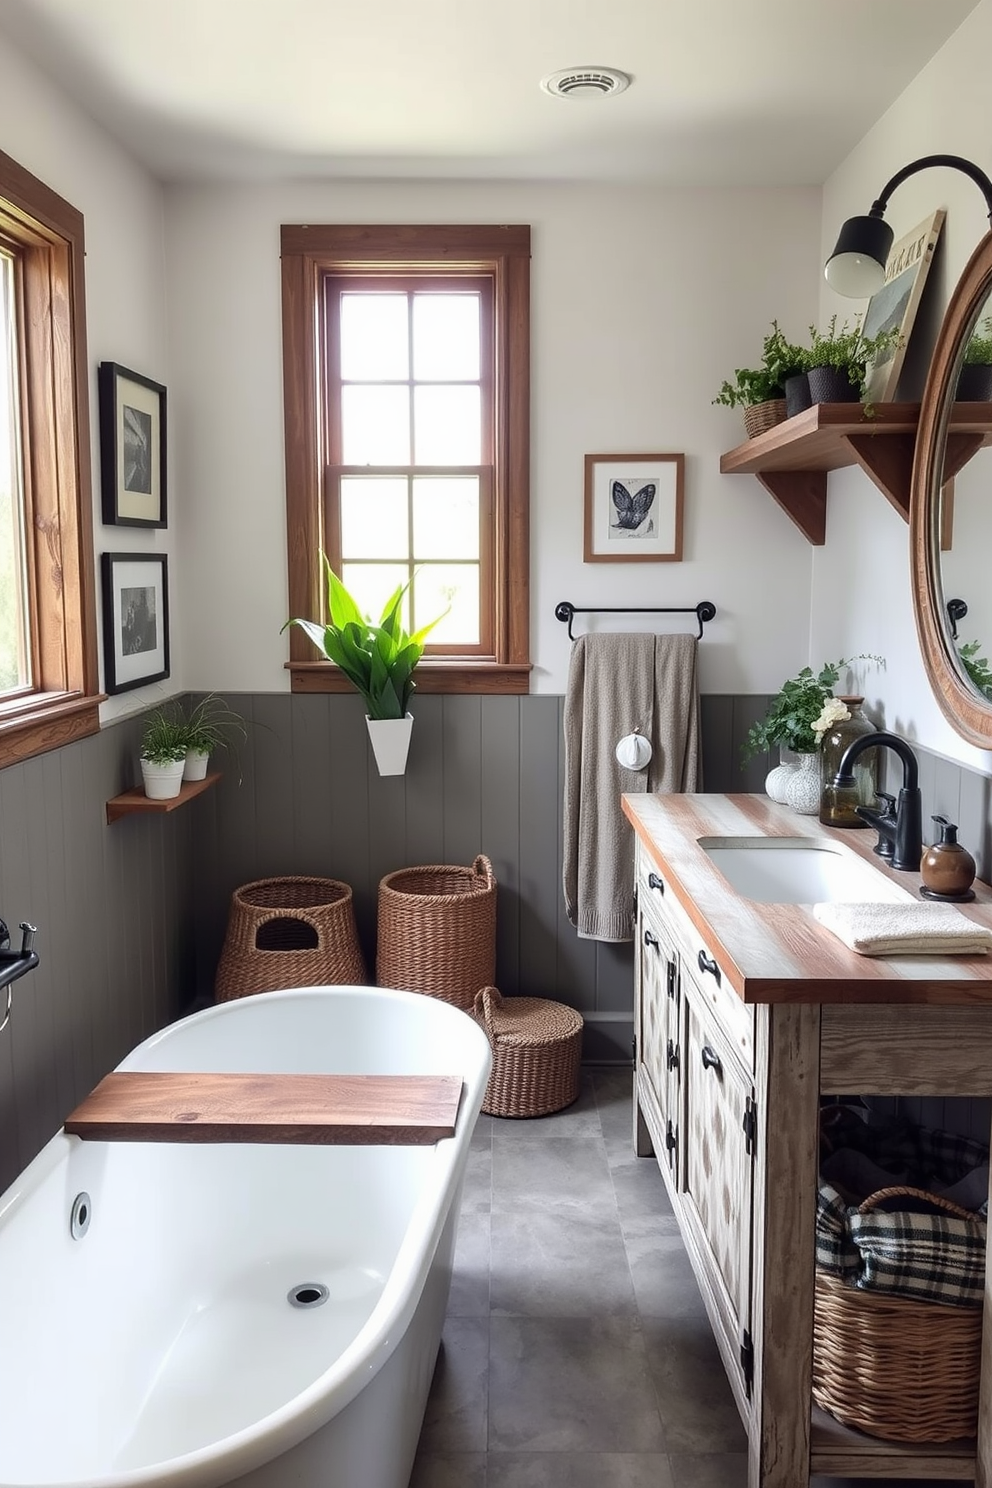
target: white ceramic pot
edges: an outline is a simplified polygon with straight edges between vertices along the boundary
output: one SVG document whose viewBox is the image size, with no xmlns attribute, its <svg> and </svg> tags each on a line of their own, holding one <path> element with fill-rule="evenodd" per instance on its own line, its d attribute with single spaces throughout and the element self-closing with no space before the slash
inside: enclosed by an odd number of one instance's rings
<svg viewBox="0 0 992 1488">
<path fill-rule="evenodd" d="M 822 784 L 821 778 L 819 750 L 809 753 L 801 753 L 798 757 L 798 764 L 787 782 L 785 804 L 799 814 L 817 815 L 819 811 Z"/>
<path fill-rule="evenodd" d="M 149 799 L 170 799 L 179 795 L 182 783 L 185 761 L 182 759 L 161 764 L 142 758 L 140 762 L 145 793 Z"/>
<path fill-rule="evenodd" d="M 191 750 L 186 753 L 182 778 L 186 781 L 199 781 L 205 779 L 209 758 L 209 752 Z"/>
<path fill-rule="evenodd" d="M 405 772 L 414 718 L 408 712 L 403 719 L 374 720 L 366 716 L 368 731 L 380 776 L 401 775 Z"/>
</svg>

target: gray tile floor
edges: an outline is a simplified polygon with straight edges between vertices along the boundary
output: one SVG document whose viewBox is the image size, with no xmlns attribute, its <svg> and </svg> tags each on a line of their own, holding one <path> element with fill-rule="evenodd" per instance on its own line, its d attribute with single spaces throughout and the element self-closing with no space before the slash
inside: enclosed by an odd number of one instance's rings
<svg viewBox="0 0 992 1488">
<path fill-rule="evenodd" d="M 631 1141 L 631 1072 L 584 1070 L 581 1097 L 572 1107 L 551 1117 L 520 1122 L 481 1116 L 470 1153 L 448 1316 L 410 1488 L 746 1488 L 746 1440 L 656 1162 L 634 1157 Z M 853 1480 L 816 1478 L 816 1488 L 852 1488 Z"/>
</svg>

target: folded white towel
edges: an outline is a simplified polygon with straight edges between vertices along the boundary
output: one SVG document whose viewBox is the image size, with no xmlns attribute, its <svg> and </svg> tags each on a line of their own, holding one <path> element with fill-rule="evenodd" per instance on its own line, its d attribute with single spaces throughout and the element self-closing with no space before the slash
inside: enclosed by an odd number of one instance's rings
<svg viewBox="0 0 992 1488">
<path fill-rule="evenodd" d="M 907 955 L 951 955 L 984 954 L 992 943 L 992 931 L 972 921 L 951 905 L 916 901 L 901 903 L 819 903 L 812 907 L 818 921 L 859 954 L 874 956 Z"/>
</svg>

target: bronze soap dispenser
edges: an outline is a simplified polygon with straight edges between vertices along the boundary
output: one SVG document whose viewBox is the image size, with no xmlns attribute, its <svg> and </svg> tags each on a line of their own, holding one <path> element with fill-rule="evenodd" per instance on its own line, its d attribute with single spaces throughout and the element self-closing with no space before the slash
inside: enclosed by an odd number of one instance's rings
<svg viewBox="0 0 992 1488">
<path fill-rule="evenodd" d="M 976 871 L 975 859 L 957 840 L 957 825 L 936 814 L 932 819 L 940 831 L 939 841 L 924 850 L 920 869 L 922 881 L 921 894 L 924 898 L 958 902 L 966 902 L 974 899 L 973 883 Z"/>
</svg>

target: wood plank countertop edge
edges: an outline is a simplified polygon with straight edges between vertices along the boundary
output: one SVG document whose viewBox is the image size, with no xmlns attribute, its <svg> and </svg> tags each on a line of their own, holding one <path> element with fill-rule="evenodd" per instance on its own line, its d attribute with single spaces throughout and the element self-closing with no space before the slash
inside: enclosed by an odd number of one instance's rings
<svg viewBox="0 0 992 1488">
<path fill-rule="evenodd" d="M 428 1145 L 453 1135 L 463 1088 L 462 1076 L 116 1071 L 106 1076 L 66 1119 L 64 1132 L 84 1139 L 107 1141 L 289 1143 L 319 1145 Z"/>
</svg>

